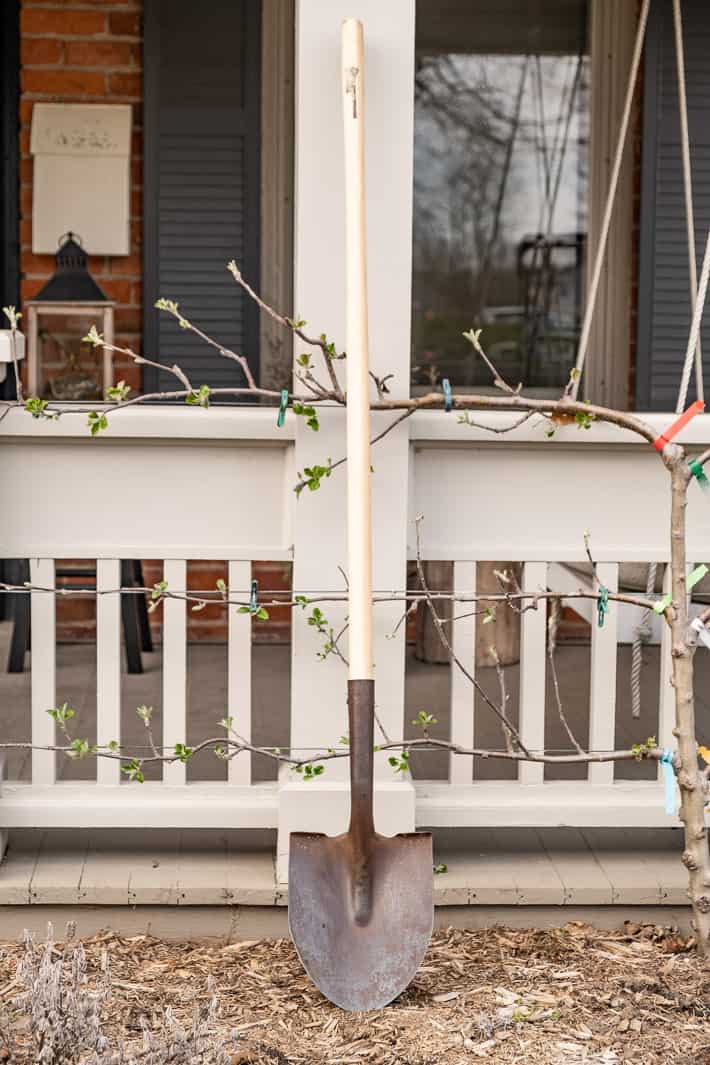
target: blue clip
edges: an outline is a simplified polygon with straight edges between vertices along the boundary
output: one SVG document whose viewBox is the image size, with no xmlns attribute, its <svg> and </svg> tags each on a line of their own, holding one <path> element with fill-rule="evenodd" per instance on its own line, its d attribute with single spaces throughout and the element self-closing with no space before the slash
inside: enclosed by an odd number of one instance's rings
<svg viewBox="0 0 710 1065">
<path fill-rule="evenodd" d="M 449 379 L 447 378 L 442 380 L 442 386 L 444 394 L 444 408 L 446 412 L 450 412 L 453 407 L 453 399 L 451 387 Z"/>
<path fill-rule="evenodd" d="M 609 610 L 609 590 L 604 586 L 600 584 L 597 602 L 598 618 L 598 627 L 603 628 L 605 617 Z"/>
<path fill-rule="evenodd" d="M 660 762 L 663 769 L 664 778 L 665 800 L 665 812 L 670 816 L 676 815 L 676 780 L 673 762 L 674 756 L 672 750 L 668 749 L 664 749 Z"/>
<path fill-rule="evenodd" d="M 256 613 L 258 609 L 258 580 L 252 580 L 251 583 L 250 610 L 252 614 Z"/>
<path fill-rule="evenodd" d="M 288 389 L 281 389 L 280 404 L 277 420 L 277 427 L 281 428 L 284 424 L 286 411 L 288 406 L 289 394 Z"/>
</svg>

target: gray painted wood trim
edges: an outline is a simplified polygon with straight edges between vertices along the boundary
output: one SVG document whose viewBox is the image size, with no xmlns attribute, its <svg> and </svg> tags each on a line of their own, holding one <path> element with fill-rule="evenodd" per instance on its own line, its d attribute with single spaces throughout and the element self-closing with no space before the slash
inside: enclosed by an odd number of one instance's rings
<svg viewBox="0 0 710 1065">
<path fill-rule="evenodd" d="M 627 145 L 622 167 L 589 345 L 583 395 L 594 402 L 623 409 L 628 408 L 631 334 L 631 297 L 633 250 L 633 166 L 631 144 L 633 133 Z M 592 0 L 590 10 L 591 98 L 588 237 L 587 248 L 587 275 L 595 254 L 625 95 L 637 22 L 636 4 L 614 0 Z"/>
<path fill-rule="evenodd" d="M 295 19 L 294 0 L 262 0 L 262 90 L 261 113 L 262 132 L 261 147 L 261 294 L 269 304 L 283 313 L 293 314 L 293 207 L 294 185 L 294 39 Z M 286 331 L 270 318 L 262 313 L 259 334 L 261 385 L 268 388 L 281 388 L 290 386 L 292 366 L 292 342 Z"/>
</svg>

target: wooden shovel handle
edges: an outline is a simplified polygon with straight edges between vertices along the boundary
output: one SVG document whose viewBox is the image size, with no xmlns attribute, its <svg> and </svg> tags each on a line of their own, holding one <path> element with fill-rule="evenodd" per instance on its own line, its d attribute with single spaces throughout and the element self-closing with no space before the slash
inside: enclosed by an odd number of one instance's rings
<svg viewBox="0 0 710 1065">
<path fill-rule="evenodd" d="M 371 679 L 373 675 L 372 620 L 372 589 L 368 345 L 365 200 L 364 135 L 364 52 L 362 23 L 355 19 L 345 19 L 342 28 L 342 70 L 346 211 L 346 305 L 347 395 L 347 458 L 349 606 L 349 655 L 351 679 Z"/>
</svg>

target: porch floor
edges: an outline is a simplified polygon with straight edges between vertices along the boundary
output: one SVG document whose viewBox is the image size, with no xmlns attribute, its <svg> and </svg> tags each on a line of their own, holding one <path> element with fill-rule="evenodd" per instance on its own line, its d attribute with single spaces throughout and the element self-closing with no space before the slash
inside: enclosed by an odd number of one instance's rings
<svg viewBox="0 0 710 1065">
<path fill-rule="evenodd" d="M 236 914 L 241 935 L 285 935 L 287 889 L 276 881 L 273 831 L 102 831 L 61 829 L 12 831 L 0 872 L 0 939 L 14 938 L 27 924 L 40 928 L 47 919 L 79 919 L 84 926 L 131 928 L 138 932 L 167 923 L 182 928 L 182 935 L 233 935 Z M 688 927 L 686 873 L 680 861 L 682 841 L 680 830 L 554 829 L 447 829 L 434 831 L 435 862 L 448 868 L 433 878 L 438 921 L 472 927 L 482 923 L 563 924 L 572 919 L 594 919 L 608 927 L 636 918 Z"/>
</svg>

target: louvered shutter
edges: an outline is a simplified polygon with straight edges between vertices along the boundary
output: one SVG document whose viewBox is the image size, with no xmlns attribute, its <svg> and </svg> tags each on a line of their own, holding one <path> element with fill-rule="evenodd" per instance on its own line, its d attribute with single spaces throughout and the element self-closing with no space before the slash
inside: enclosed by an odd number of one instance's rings
<svg viewBox="0 0 710 1065">
<path fill-rule="evenodd" d="M 670 0 L 651 4 L 644 73 L 644 117 L 643 121 L 637 367 L 637 409 L 674 410 L 691 318 L 688 263 L 672 7 Z M 695 212 L 696 257 L 699 271 L 710 219 L 710 11 L 708 0 L 682 0 L 689 126 Z M 706 314 L 702 333 L 704 376 L 710 385 L 710 314 Z M 695 398 L 693 382 L 688 399 Z"/>
<path fill-rule="evenodd" d="M 229 259 L 236 259 L 245 275 L 258 287 L 259 252 L 260 6 L 259 0 L 210 0 L 200 5 L 191 0 L 147 0 L 145 18 L 144 350 L 148 357 L 184 367 L 193 384 L 215 387 L 242 386 L 244 382 L 239 368 L 152 306 L 158 296 L 177 300 L 185 316 L 226 347 L 248 356 L 254 373 L 258 367 L 258 318 L 255 306 L 245 298 L 225 268 Z M 146 366 L 144 390 L 180 388 L 173 376 Z"/>
</svg>

